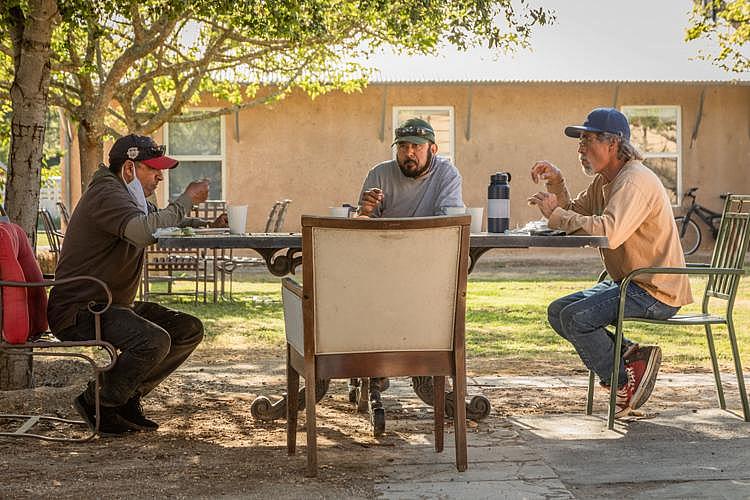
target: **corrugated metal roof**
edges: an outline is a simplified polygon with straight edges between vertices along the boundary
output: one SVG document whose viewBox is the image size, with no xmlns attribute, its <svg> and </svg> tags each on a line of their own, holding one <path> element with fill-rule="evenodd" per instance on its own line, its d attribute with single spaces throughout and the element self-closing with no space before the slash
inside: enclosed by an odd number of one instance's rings
<svg viewBox="0 0 750 500">
<path fill-rule="evenodd" d="M 735 85 L 746 86 L 750 85 L 750 81 L 744 80 L 682 80 L 678 79 L 662 80 L 635 79 L 631 80 L 607 79 L 572 79 L 568 80 L 556 79 L 510 79 L 488 78 L 463 79 L 437 78 L 409 78 L 385 77 L 376 75 L 369 79 L 370 84 L 413 84 L 436 85 L 443 84 L 447 85 L 492 84 L 674 84 L 697 85 Z"/>
</svg>

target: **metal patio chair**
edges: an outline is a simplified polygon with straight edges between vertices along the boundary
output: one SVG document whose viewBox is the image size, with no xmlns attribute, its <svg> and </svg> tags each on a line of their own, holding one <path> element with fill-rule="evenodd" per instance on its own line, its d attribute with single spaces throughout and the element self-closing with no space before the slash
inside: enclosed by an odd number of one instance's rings
<svg viewBox="0 0 750 500">
<path fill-rule="evenodd" d="M 750 195 L 727 195 L 715 247 L 709 264 L 689 264 L 687 268 L 644 268 L 633 271 L 622 281 L 615 337 L 615 345 L 612 377 L 610 381 L 610 395 L 608 419 L 608 428 L 613 430 L 620 354 L 625 322 L 642 322 L 666 325 L 683 326 L 704 325 L 716 385 L 719 407 L 725 410 L 726 406 L 711 325 L 726 325 L 731 348 L 745 421 L 750 422 L 750 412 L 733 318 L 733 310 L 740 280 L 744 272 L 744 264 L 750 237 Z M 625 291 L 632 279 L 641 274 L 681 274 L 707 276 L 700 313 L 678 314 L 666 321 L 624 316 Z M 594 388 L 593 376 L 591 372 L 587 402 L 587 414 L 591 414 Z M 716 311 L 716 302 L 723 303 L 723 314 Z"/>
<path fill-rule="evenodd" d="M 26 437 L 52 441 L 81 442 L 91 441 L 98 433 L 101 420 L 100 391 L 101 375 L 114 367 L 117 360 L 117 351 L 111 343 L 102 340 L 101 317 L 111 304 L 112 297 L 106 283 L 89 275 L 57 280 L 42 280 L 42 274 L 27 238 L 22 229 L 14 224 L 2 223 L 0 227 L 1 251 L 2 255 L 0 310 L 0 323 L 2 330 L 0 341 L 0 352 L 9 355 L 23 356 L 74 357 L 85 360 L 90 367 L 95 383 L 95 426 L 82 436 L 69 435 L 71 430 L 81 426 L 89 427 L 87 422 L 39 412 L 33 414 L 0 412 L 0 436 L 13 438 Z M 45 287 L 86 280 L 90 281 L 92 287 L 101 287 L 103 300 L 101 304 L 90 304 L 88 308 L 94 316 L 94 339 L 82 341 L 57 341 L 47 330 Z M 107 355 L 104 360 L 98 360 L 86 351 L 96 349 Z M 13 240 L 12 247 L 6 243 Z M 16 427 L 11 430 L 5 430 L 9 427 Z"/>
</svg>

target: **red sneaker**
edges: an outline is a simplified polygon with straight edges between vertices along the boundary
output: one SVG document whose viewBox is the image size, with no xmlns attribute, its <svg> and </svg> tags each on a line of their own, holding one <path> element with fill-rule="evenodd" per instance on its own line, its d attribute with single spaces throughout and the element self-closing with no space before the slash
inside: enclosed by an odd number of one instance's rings
<svg viewBox="0 0 750 500">
<path fill-rule="evenodd" d="M 636 383 L 633 370 L 629 369 L 626 366 L 625 373 L 627 377 L 627 382 L 617 390 L 616 401 L 616 407 L 615 418 L 620 418 L 628 415 L 633 408 L 631 406 L 631 402 L 636 389 Z"/>
<path fill-rule="evenodd" d="M 652 393 L 660 366 L 662 356 L 660 347 L 656 346 L 644 346 L 639 348 L 627 358 L 625 360 L 625 366 L 626 372 L 631 371 L 635 382 L 635 388 L 630 400 L 630 408 L 637 409 L 643 405 L 648 399 Z"/>
</svg>

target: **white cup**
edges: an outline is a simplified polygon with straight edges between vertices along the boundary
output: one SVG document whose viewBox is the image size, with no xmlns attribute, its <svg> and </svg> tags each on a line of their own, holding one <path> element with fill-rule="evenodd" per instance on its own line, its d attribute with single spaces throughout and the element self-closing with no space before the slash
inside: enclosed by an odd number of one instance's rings
<svg viewBox="0 0 750 500">
<path fill-rule="evenodd" d="M 247 218 L 247 205 L 229 205 L 227 213 L 230 233 L 235 234 L 243 234 L 245 233 Z"/>
<path fill-rule="evenodd" d="M 483 207 L 471 207 L 466 209 L 471 216 L 471 220 L 470 233 L 482 233 L 483 217 Z"/>
<path fill-rule="evenodd" d="M 451 216 L 461 215 L 465 215 L 467 212 L 465 207 L 445 207 L 446 215 Z"/>
<path fill-rule="evenodd" d="M 348 218 L 350 214 L 350 207 L 338 206 L 329 207 L 329 214 L 331 217 L 335 217 Z"/>
</svg>

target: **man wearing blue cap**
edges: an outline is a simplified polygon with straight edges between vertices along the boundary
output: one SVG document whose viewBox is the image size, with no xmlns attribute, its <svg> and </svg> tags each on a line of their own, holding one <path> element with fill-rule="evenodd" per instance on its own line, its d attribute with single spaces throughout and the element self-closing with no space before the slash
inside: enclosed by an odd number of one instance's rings
<svg viewBox="0 0 750 500">
<path fill-rule="evenodd" d="M 528 201 L 539 208 L 548 221 L 549 227 L 570 233 L 581 232 L 608 238 L 609 248 L 599 250 L 610 278 L 588 289 L 555 300 L 548 308 L 548 319 L 553 329 L 572 344 L 587 367 L 598 375 L 603 386 L 609 384 L 613 368 L 614 335 L 605 328 L 616 321 L 619 298 L 619 282 L 633 270 L 645 267 L 686 267 L 669 198 L 659 178 L 642 163 L 643 157 L 630 142 L 630 128 L 626 117 L 615 108 L 597 108 L 590 113 L 582 126 L 565 127 L 565 135 L 579 139 L 578 152 L 583 171 L 594 178 L 587 188 L 571 199 L 561 171 L 548 161 L 538 161 L 532 166 L 531 175 L 534 182 L 545 179 L 547 191 L 534 194 Z M 693 302 L 689 282 L 685 275 L 644 274 L 633 279 L 627 291 L 624 315 L 661 319 L 672 317 L 681 306 Z M 661 350 L 655 346 L 639 346 L 623 338 L 624 349 L 619 372 L 616 418 L 626 416 L 646 402 L 652 391 L 661 360 Z"/>
</svg>

